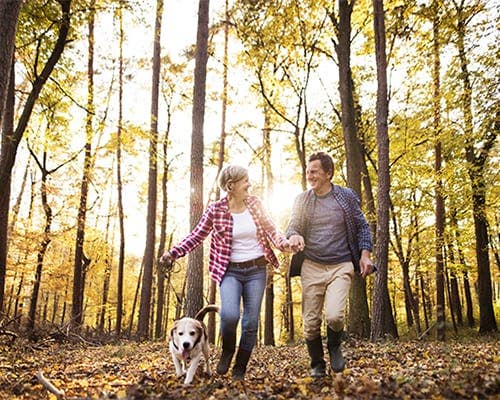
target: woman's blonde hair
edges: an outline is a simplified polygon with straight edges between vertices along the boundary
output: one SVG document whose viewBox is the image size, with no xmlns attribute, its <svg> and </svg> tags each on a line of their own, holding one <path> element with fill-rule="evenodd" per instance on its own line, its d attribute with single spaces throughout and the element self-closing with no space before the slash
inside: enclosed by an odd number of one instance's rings
<svg viewBox="0 0 500 400">
<path fill-rule="evenodd" d="M 243 167 L 235 165 L 229 165 L 222 170 L 219 176 L 219 186 L 223 191 L 228 192 L 231 190 L 231 184 L 232 184 L 245 178 L 248 176 L 248 170 Z"/>
</svg>

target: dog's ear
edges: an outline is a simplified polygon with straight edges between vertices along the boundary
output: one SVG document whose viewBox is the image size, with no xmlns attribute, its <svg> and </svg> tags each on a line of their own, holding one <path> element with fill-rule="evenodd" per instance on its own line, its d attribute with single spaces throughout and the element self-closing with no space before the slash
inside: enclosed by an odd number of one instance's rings
<svg viewBox="0 0 500 400">
<path fill-rule="evenodd" d="M 198 337 L 203 337 L 205 340 L 208 339 L 208 332 L 206 326 L 200 322 L 200 323 L 196 325 L 196 329 Z"/>
<path fill-rule="evenodd" d="M 177 323 L 176 321 L 170 331 L 170 335 L 173 340 L 174 334 L 175 330 L 176 331 L 178 323 L 177 325 Z"/>
</svg>

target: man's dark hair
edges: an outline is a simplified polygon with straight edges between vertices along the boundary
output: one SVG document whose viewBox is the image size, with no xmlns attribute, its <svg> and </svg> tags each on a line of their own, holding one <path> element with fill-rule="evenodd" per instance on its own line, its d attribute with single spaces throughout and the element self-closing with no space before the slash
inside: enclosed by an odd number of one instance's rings
<svg viewBox="0 0 500 400">
<path fill-rule="evenodd" d="M 323 170 L 327 173 L 331 173 L 331 177 L 333 177 L 334 167 L 334 165 L 333 160 L 331 156 L 324 152 L 318 152 L 311 154 L 308 160 L 310 162 L 317 160 L 320 160 L 321 166 Z"/>
</svg>

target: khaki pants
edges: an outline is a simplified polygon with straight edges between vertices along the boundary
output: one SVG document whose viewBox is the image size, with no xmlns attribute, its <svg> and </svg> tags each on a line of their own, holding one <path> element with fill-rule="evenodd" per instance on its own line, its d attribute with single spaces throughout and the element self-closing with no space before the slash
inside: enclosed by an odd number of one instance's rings
<svg viewBox="0 0 500 400">
<path fill-rule="evenodd" d="M 352 278 L 354 275 L 354 267 L 352 262 L 346 262 L 338 264 L 322 264 L 306 259 L 303 262 L 301 273 L 302 293 L 302 313 L 304 329 L 304 337 L 308 340 L 313 340 L 321 335 L 321 330 L 323 307 L 325 310 L 325 316 L 327 324 L 332 330 L 339 331 L 343 329 L 345 307 L 351 284 Z"/>
</svg>

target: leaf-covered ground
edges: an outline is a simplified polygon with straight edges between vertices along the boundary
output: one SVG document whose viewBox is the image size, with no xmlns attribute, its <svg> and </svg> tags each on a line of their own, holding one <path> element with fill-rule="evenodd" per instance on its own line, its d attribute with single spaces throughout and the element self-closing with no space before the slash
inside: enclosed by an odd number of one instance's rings
<svg viewBox="0 0 500 400">
<path fill-rule="evenodd" d="M 315 380 L 308 376 L 307 352 L 304 345 L 256 348 L 244 382 L 232 381 L 230 377 L 214 375 L 210 377 L 201 372 L 200 368 L 192 385 L 186 386 L 177 378 L 165 342 L 138 343 L 132 342 L 100 346 L 87 346 L 71 344 L 16 342 L 8 345 L 0 343 L 0 399 L 55 399 L 35 376 L 40 370 L 46 379 L 65 394 L 65 399 L 260 399 L 489 399 L 500 398 L 500 352 L 499 339 L 482 339 L 469 341 L 438 343 L 430 341 L 392 341 L 376 343 L 351 339 L 343 345 L 348 367 L 344 372 Z M 210 362 L 214 370 L 221 350 L 213 348 Z"/>
</svg>

